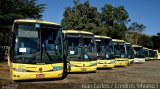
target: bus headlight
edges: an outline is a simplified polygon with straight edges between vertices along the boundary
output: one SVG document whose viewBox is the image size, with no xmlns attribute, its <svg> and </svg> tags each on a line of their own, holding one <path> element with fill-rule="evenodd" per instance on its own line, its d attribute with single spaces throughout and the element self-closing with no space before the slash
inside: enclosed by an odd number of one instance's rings
<svg viewBox="0 0 160 89">
<path fill-rule="evenodd" d="M 14 71 L 21 72 L 27 72 L 27 70 L 20 68 L 13 68 Z"/>
<path fill-rule="evenodd" d="M 94 66 L 97 66 L 97 63 L 93 63 L 90 65 Z"/>
<path fill-rule="evenodd" d="M 111 61 L 111 64 L 114 64 L 115 62 L 116 61 Z"/>
</svg>

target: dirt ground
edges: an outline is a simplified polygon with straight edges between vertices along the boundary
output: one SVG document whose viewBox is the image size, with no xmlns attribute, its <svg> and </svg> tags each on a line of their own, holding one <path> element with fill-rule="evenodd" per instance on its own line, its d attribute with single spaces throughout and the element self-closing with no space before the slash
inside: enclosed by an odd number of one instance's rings
<svg viewBox="0 0 160 89">
<path fill-rule="evenodd" d="M 138 83 L 141 89 L 142 89 L 142 84 L 147 84 L 152 86 L 152 89 L 160 89 L 160 60 L 154 60 L 152 61 L 148 61 L 142 64 L 134 64 L 130 66 L 124 67 L 116 67 L 112 69 L 101 69 L 96 71 L 96 73 L 92 73 L 68 74 L 68 75 L 65 79 L 61 80 L 45 80 L 27 81 L 15 82 L 11 81 L 10 77 L 9 76 L 9 70 L 6 63 L 1 63 L 0 66 L 0 89 L 2 88 L 3 89 L 80 89 L 85 88 L 83 89 L 93 88 L 97 89 L 100 88 L 104 88 L 109 89 L 113 88 L 118 89 L 129 89 L 130 87 L 135 89 L 137 89 Z M 124 86 L 121 86 L 125 84 L 130 84 L 130 86 L 129 88 L 125 88 Z M 109 85 L 111 85 L 114 84 L 114 87 L 110 87 Z M 150 87 L 146 89 L 151 89 L 151 87 Z M 132 86 L 134 85 L 136 85 L 136 86 Z M 103 85 L 106 84 L 105 86 Z M 115 85 L 116 83 L 116 87 Z"/>
</svg>

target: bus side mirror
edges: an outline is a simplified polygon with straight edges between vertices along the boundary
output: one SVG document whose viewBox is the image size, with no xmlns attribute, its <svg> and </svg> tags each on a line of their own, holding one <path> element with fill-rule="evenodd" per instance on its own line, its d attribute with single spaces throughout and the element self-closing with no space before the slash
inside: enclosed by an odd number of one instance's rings
<svg viewBox="0 0 160 89">
<path fill-rule="evenodd" d="M 12 60 L 12 56 L 13 58 L 12 54 L 13 56 L 12 50 L 14 46 L 15 42 L 15 38 L 16 38 L 14 33 L 12 32 L 10 32 L 9 37 L 9 41 L 8 54 L 8 65 L 9 67 Z"/>
<path fill-rule="evenodd" d="M 65 55 L 69 54 L 68 53 L 68 51 L 67 48 L 68 50 L 67 44 L 67 40 L 66 42 L 65 38 L 63 38 L 63 48 L 64 46 L 63 50 Z"/>
</svg>

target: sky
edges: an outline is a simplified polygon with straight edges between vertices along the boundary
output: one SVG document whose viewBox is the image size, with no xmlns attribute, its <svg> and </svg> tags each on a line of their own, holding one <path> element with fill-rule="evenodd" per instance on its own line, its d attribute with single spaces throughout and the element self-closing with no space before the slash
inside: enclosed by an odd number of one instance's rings
<svg viewBox="0 0 160 89">
<path fill-rule="evenodd" d="M 160 34 L 160 0 L 89 0 L 91 5 L 97 7 L 98 11 L 101 12 L 101 8 L 107 3 L 108 4 L 112 4 L 114 6 L 124 6 L 128 13 L 131 20 L 127 25 L 128 27 L 131 23 L 136 22 L 137 22 L 146 26 L 146 28 L 144 32 L 142 33 L 149 35 L 155 35 L 159 32 Z M 43 17 L 42 19 L 48 21 L 55 22 L 60 24 L 62 19 L 63 19 L 63 13 L 65 8 L 68 7 L 72 7 L 73 5 L 73 0 L 37 0 L 37 3 L 40 4 L 46 4 L 46 7 L 44 12 L 42 13 Z M 80 0 L 80 3 L 83 3 L 87 0 Z"/>
</svg>

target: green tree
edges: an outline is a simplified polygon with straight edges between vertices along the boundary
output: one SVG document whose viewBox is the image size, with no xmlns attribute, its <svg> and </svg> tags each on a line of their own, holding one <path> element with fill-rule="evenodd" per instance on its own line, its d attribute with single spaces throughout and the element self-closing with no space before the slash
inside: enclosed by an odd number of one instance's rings
<svg viewBox="0 0 160 89">
<path fill-rule="evenodd" d="M 157 36 L 160 36 L 160 33 L 157 33 Z"/>
<path fill-rule="evenodd" d="M 80 3 L 79 0 L 74 0 L 74 5 L 73 7 L 69 7 L 65 8 L 64 15 L 63 13 L 64 18 L 62 19 L 61 24 L 65 30 L 71 29 L 78 30 L 83 30 L 90 31 L 94 33 L 98 33 L 97 30 L 98 32 L 98 28 L 100 25 L 100 16 L 99 12 L 98 12 L 96 7 L 94 7 L 90 6 L 90 5 L 89 1 L 83 2 L 85 3 Z"/>
<path fill-rule="evenodd" d="M 146 27 L 144 25 L 137 22 L 134 22 L 129 26 L 128 31 L 126 34 L 127 36 L 126 37 L 128 41 L 132 43 L 137 44 L 141 43 L 140 40 L 141 42 L 140 38 L 142 33 L 145 29 Z"/>
<path fill-rule="evenodd" d="M 104 30 L 109 30 L 105 32 L 107 32 L 106 35 L 111 36 L 113 38 L 121 39 L 125 39 L 125 33 L 127 30 L 126 24 L 130 21 L 128 13 L 123 6 L 114 7 L 110 4 L 105 4 L 104 7 L 101 8 L 102 11 L 101 16 L 101 24 L 105 26 L 107 28 Z"/>
<path fill-rule="evenodd" d="M 152 38 L 152 36 L 148 36 L 148 35 L 143 34 L 141 35 L 139 40 L 141 41 L 139 41 L 140 43 L 138 44 L 148 48 L 153 48 L 154 46 Z"/>
<path fill-rule="evenodd" d="M 157 35 L 152 36 L 152 39 L 154 46 L 153 48 L 156 49 L 160 49 L 160 33 L 157 33 Z"/>
<path fill-rule="evenodd" d="M 41 12 L 42 14 L 43 10 L 44 12 L 45 4 L 38 4 L 37 5 L 36 0 L 0 0 L 0 36 L 1 40 L 0 38 L 1 45 L 4 44 L 2 45 L 7 45 L 8 43 L 9 32 L 11 31 L 11 27 L 15 19 L 27 19 L 25 18 L 34 19 L 40 19 L 42 16 Z"/>
</svg>

